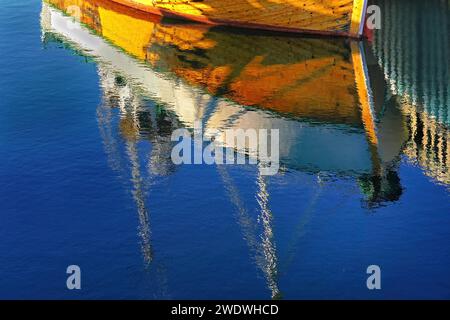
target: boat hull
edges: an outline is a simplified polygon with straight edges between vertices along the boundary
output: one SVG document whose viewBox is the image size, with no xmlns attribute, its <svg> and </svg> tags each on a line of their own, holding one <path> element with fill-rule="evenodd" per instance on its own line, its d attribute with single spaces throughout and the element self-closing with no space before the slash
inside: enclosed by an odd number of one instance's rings
<svg viewBox="0 0 450 320">
<path fill-rule="evenodd" d="M 367 0 L 308 0 L 304 1 L 292 0 L 255 0 L 247 1 L 225 0 L 165 0 L 161 1 L 143 0 L 109 0 L 132 8 L 170 18 L 184 19 L 208 24 L 242 28 L 284 32 L 359 38 L 362 36 Z"/>
</svg>

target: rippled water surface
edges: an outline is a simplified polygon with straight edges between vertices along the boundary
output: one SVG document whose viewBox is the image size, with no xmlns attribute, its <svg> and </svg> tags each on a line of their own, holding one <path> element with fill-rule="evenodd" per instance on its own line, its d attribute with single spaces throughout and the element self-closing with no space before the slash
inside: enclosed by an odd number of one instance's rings
<svg viewBox="0 0 450 320">
<path fill-rule="evenodd" d="M 382 29 L 368 34 L 368 41 L 356 44 L 343 39 L 314 38 L 230 30 L 165 20 L 98 0 L 55 0 L 43 1 L 20 0 L 2 3 L 0 18 L 0 298 L 126 298 L 153 299 L 252 298 L 256 299 L 349 298 L 450 298 L 450 156 L 449 9 L 447 1 L 377 1 L 382 10 Z M 199 121 L 205 130 L 248 129 L 280 129 L 280 171 L 275 176 L 263 176 L 257 165 L 176 165 L 170 160 L 172 131 L 182 128 L 192 130 Z M 66 289 L 67 265 L 79 265 L 82 271 L 82 289 L 71 291 Z M 367 266 L 380 265 L 382 273 L 382 290 L 371 291 L 366 288 Z"/>
</svg>

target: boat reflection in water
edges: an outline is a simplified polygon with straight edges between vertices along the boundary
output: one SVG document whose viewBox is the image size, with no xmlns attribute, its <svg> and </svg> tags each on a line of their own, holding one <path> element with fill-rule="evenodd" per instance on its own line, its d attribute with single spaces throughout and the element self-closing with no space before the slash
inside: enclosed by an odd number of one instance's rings
<svg viewBox="0 0 450 320">
<path fill-rule="evenodd" d="M 143 251 L 146 262 L 151 262 L 153 258 L 151 243 L 147 192 L 152 183 L 176 172 L 177 168 L 172 162 L 170 156 L 173 145 L 171 134 L 177 128 L 193 128 L 196 121 L 200 121 L 205 129 L 223 131 L 227 129 L 279 129 L 281 171 L 297 170 L 317 175 L 319 183 L 334 175 L 354 179 L 368 206 L 400 199 L 402 189 L 396 169 L 404 148 L 411 148 L 408 139 L 417 141 L 411 133 L 418 131 L 399 106 L 386 100 L 385 78 L 376 61 L 361 43 L 340 39 L 290 37 L 285 35 L 261 33 L 246 33 L 177 22 L 168 21 L 106 1 L 82 0 L 61 1 L 51 0 L 43 3 L 42 22 L 44 42 L 56 41 L 84 56 L 93 58 L 97 66 L 104 101 L 98 108 L 98 121 L 111 166 L 124 177 L 131 176 L 133 196 L 138 210 Z M 277 282 L 277 257 L 273 231 L 266 177 L 257 175 L 260 234 L 255 227 L 256 221 L 245 209 L 227 166 L 217 165 L 220 176 L 238 215 L 238 222 L 255 260 L 265 277 L 273 298 L 281 297 Z M 150 142 L 148 159 L 140 160 L 139 142 Z M 419 162 L 428 170 L 429 163 Z M 62 10 L 78 19 L 64 15 Z M 119 107 L 119 117 L 113 112 Z M 449 139 L 446 131 L 442 136 Z"/>
</svg>

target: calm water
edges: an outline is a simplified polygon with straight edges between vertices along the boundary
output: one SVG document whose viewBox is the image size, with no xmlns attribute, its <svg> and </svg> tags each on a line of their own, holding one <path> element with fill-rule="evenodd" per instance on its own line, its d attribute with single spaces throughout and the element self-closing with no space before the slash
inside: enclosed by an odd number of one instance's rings
<svg viewBox="0 0 450 320">
<path fill-rule="evenodd" d="M 304 38 L 221 30 L 163 20 L 113 6 L 106 1 L 51 1 L 60 9 L 38 0 L 2 1 L 0 23 L 0 298 L 136 298 L 140 299 L 215 298 L 299 299 L 306 298 L 450 298 L 450 158 L 449 9 L 447 1 L 379 1 L 383 14 L 383 29 L 369 35 L 369 41 L 359 48 L 344 40 Z M 220 130 L 228 128 L 280 129 L 282 169 L 276 176 L 262 176 L 256 165 L 174 165 L 170 159 L 172 130 L 191 127 L 200 120 L 205 128 Z M 73 263 L 82 269 L 82 291 L 66 290 L 66 268 Z M 382 269 L 382 291 L 368 291 L 366 268 L 373 263 Z M 357 82 L 359 56 L 366 62 L 369 82 Z M 83 24 L 63 14 L 60 8 L 77 17 Z"/>
</svg>

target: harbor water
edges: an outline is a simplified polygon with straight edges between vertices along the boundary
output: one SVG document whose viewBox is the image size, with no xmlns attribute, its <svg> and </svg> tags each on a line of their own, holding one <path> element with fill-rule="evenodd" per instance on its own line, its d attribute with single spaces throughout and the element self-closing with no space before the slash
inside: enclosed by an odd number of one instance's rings
<svg viewBox="0 0 450 320">
<path fill-rule="evenodd" d="M 367 32 L 367 39 L 361 42 L 341 38 L 315 37 L 221 28 L 164 19 L 101 0 L 22 0 L 1 2 L 0 21 L 0 299 L 365 299 L 450 298 L 450 9 L 448 1 L 373 1 L 381 8 L 381 29 Z M 175 164 L 170 156 L 175 143 L 170 137 L 177 128 L 192 132 L 199 122 L 205 130 L 248 129 L 279 129 L 280 169 L 276 175 L 263 175 L 258 164 Z M 81 290 L 68 290 L 66 269 L 72 264 L 81 268 Z M 381 267 L 381 290 L 367 289 L 368 267 L 374 265 Z"/>
</svg>

